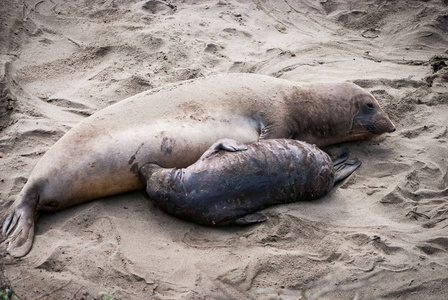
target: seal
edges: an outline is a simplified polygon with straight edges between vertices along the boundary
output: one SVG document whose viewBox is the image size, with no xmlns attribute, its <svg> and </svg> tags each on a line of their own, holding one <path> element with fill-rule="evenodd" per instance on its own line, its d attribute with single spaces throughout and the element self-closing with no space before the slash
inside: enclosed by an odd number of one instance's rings
<svg viewBox="0 0 448 300">
<path fill-rule="evenodd" d="M 71 129 L 43 155 L 34 168 L 27 182 L 7 214 L 2 227 L 2 234 L 8 243 L 8 252 L 15 257 L 24 256 L 31 249 L 34 233 L 35 215 L 40 212 L 50 212 L 106 196 L 143 188 L 138 174 L 141 166 L 149 162 L 154 162 L 166 167 L 185 167 L 195 162 L 213 143 L 222 138 L 230 138 L 242 143 L 275 138 L 287 138 L 303 140 L 321 146 L 355 140 L 367 139 L 396 130 L 394 126 L 371 94 L 353 83 L 330 83 L 304 84 L 255 74 L 224 74 L 175 84 L 141 93 L 116 103 L 90 116 Z"/>
<path fill-rule="evenodd" d="M 182 219 L 206 225 L 242 225 L 263 222 L 268 218 L 256 212 L 273 205 L 316 199 L 328 193 L 336 182 L 343 180 L 362 164 L 357 159 L 347 160 L 349 155 L 348 150 L 333 162 L 329 155 L 315 146 L 301 141 L 285 139 L 274 139 L 245 144 L 239 144 L 236 140 L 224 139 L 217 142 L 196 162 L 186 168 L 163 168 L 156 164 L 150 163 L 143 166 L 140 171 L 143 180 L 146 184 L 146 190 L 151 200 L 167 213 Z"/>
</svg>

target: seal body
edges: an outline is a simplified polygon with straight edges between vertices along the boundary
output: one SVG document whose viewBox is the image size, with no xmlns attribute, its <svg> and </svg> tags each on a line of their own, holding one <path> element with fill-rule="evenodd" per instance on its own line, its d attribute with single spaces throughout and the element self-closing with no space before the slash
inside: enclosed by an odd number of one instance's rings
<svg viewBox="0 0 448 300">
<path fill-rule="evenodd" d="M 315 199 L 324 195 L 333 187 L 335 183 L 351 174 L 360 164 L 358 160 L 347 162 L 348 154 L 334 166 L 332 159 L 324 152 L 313 145 L 301 141 L 285 139 L 266 140 L 242 145 L 233 140 L 226 139 L 217 142 L 196 162 L 186 168 L 163 168 L 155 164 L 144 165 L 140 172 L 150 198 L 166 212 L 182 219 L 208 225 L 249 224 L 266 220 L 265 216 L 253 213 L 273 205 Z"/>
<path fill-rule="evenodd" d="M 396 129 L 371 94 L 352 83 L 305 84 L 252 74 L 224 74 L 170 85 L 163 88 L 141 93 L 110 106 L 90 116 L 69 131 L 45 153 L 33 170 L 27 182 L 3 223 L 2 234 L 9 242 L 8 251 L 15 256 L 24 256 L 32 246 L 35 213 L 41 211 L 54 211 L 105 196 L 143 188 L 137 172 L 144 163 L 153 162 L 165 167 L 185 167 L 193 163 L 216 141 L 222 138 L 230 138 L 242 143 L 272 138 L 286 138 L 299 139 L 322 146 L 348 141 L 367 139 Z"/>
</svg>

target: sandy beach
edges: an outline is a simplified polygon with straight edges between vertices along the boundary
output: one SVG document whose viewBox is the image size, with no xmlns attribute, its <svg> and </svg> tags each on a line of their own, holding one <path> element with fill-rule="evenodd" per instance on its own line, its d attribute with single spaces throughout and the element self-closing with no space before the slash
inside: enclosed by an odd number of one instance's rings
<svg viewBox="0 0 448 300">
<path fill-rule="evenodd" d="M 72 127 L 94 112 L 143 91 L 176 82 L 223 73 L 256 73 L 301 82 L 353 81 L 374 95 L 398 129 L 372 140 L 344 144 L 363 164 L 356 172 L 320 200 L 272 207 L 264 211 L 270 220 L 254 226 L 211 228 L 179 220 L 162 212 L 140 191 L 100 199 L 55 213 L 42 214 L 37 222 L 33 248 L 24 258 L 16 259 L 6 254 L 4 243 L 0 245 L 2 276 L 20 299 L 101 299 L 100 292 L 120 299 L 445 299 L 448 294 L 448 4 L 445 0 L 412 1 L 296 0 L 130 1 L 3 0 L 0 10 L 0 220 L 15 200 L 37 162 L 48 149 Z"/>
</svg>

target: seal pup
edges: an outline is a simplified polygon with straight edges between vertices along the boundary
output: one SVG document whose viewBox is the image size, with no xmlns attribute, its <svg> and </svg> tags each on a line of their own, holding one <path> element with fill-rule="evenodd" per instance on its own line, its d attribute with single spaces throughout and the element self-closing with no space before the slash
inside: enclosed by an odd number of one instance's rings
<svg viewBox="0 0 448 300">
<path fill-rule="evenodd" d="M 223 74 L 169 85 L 163 88 L 141 93 L 112 105 L 90 116 L 71 129 L 44 154 L 33 170 L 25 185 L 7 214 L 2 227 L 2 234 L 9 244 L 7 250 L 12 255 L 18 257 L 26 255 L 31 248 L 33 240 L 35 216 L 40 212 L 51 212 L 99 198 L 143 188 L 138 173 L 141 166 L 149 162 L 154 162 L 166 167 L 185 167 L 193 163 L 216 141 L 223 138 L 230 138 L 242 143 L 275 138 L 287 138 L 303 140 L 321 146 L 325 146 L 348 141 L 368 139 L 396 129 L 372 95 L 353 83 L 329 83 L 305 84 L 256 74 Z"/>
<path fill-rule="evenodd" d="M 313 145 L 301 141 L 286 139 L 274 139 L 245 144 L 239 144 L 236 140 L 224 139 L 218 141 L 207 150 L 198 161 L 186 168 L 164 168 L 152 163 L 144 165 L 139 171 L 145 184 L 148 197 L 167 213 L 182 219 L 206 225 L 242 225 L 266 221 L 267 217 L 256 212 L 273 205 L 316 199 L 326 194 L 338 182 L 350 175 L 362 163 L 356 159 L 348 160 L 348 150 L 333 162 L 328 154 Z"/>
</svg>

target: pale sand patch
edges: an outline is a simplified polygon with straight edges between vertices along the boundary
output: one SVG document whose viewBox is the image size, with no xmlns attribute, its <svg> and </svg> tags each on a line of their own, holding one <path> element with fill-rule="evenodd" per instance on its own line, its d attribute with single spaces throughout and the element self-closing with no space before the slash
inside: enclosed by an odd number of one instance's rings
<svg viewBox="0 0 448 300">
<path fill-rule="evenodd" d="M 47 299 L 91 299 L 103 291 L 120 299 L 350 299 L 392 298 L 397 299 L 441 299 L 448 294 L 448 212 L 448 127 L 448 10 L 444 1 L 233 1 L 150 1 L 26 1 L 10 1 L 0 7 L 0 89 L 0 205 L 2 214 L 11 205 L 38 160 L 47 149 L 74 125 L 93 112 L 142 91 L 169 83 L 218 73 L 235 72 L 252 72 L 298 81 L 353 81 L 372 92 L 396 124 L 397 131 L 372 141 L 345 145 L 363 162 L 362 167 L 329 194 L 318 201 L 279 206 L 265 210 L 271 219 L 264 224 L 241 228 L 208 228 L 180 221 L 162 213 L 140 192 L 119 195 L 43 216 L 37 222 L 36 237 L 32 251 L 21 260 L 4 259 L 6 276 L 20 298 L 33 299 L 49 292 Z"/>
</svg>

